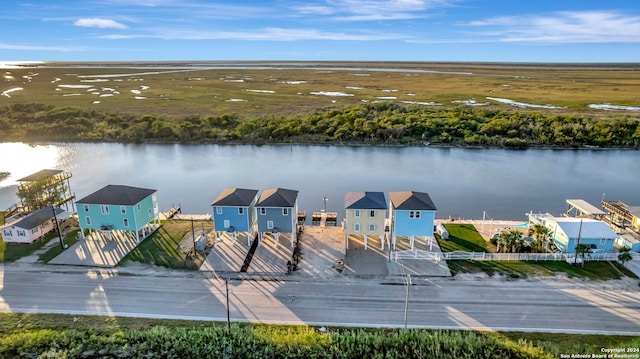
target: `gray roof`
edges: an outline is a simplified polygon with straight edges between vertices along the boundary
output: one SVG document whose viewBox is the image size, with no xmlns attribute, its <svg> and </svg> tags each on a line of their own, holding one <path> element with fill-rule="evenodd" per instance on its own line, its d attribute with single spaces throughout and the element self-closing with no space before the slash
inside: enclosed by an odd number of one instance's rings
<svg viewBox="0 0 640 359">
<path fill-rule="evenodd" d="M 390 192 L 389 195 L 390 200 L 394 208 L 400 210 L 435 210 L 437 209 L 434 204 L 428 193 L 423 192 L 407 191 L 401 191 L 397 192 Z"/>
<path fill-rule="evenodd" d="M 222 191 L 211 204 L 213 206 L 249 206 L 252 202 L 259 190 L 236 188 L 227 188 Z"/>
<path fill-rule="evenodd" d="M 156 190 L 150 189 L 140 188 L 122 185 L 107 185 L 107 186 L 77 201 L 76 203 L 83 204 L 94 204 L 117 205 L 135 205 L 150 195 L 156 192 Z"/>
<path fill-rule="evenodd" d="M 278 188 L 273 188 L 271 189 L 263 190 L 257 203 L 256 202 L 256 207 L 294 207 L 297 199 L 298 191 L 294 190 Z"/>
<path fill-rule="evenodd" d="M 25 177 L 17 180 L 19 182 L 30 182 L 38 180 L 42 178 L 55 175 L 63 172 L 63 170 L 53 169 L 44 169 L 39 171 Z"/>
<path fill-rule="evenodd" d="M 32 212 L 28 215 L 17 221 L 8 225 L 13 226 L 17 226 L 21 228 L 27 229 L 31 229 L 35 228 L 46 221 L 53 219 L 53 214 L 52 207 L 46 207 Z M 64 212 L 64 210 L 60 208 L 55 208 L 56 216 Z"/>
<path fill-rule="evenodd" d="M 386 199 L 383 192 L 347 192 L 345 195 L 345 209 L 387 209 Z"/>
</svg>

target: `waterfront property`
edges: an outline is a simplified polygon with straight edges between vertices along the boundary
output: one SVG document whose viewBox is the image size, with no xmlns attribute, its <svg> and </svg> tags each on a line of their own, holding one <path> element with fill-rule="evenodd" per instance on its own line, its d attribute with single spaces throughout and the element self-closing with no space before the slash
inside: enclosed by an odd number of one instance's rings
<svg viewBox="0 0 640 359">
<path fill-rule="evenodd" d="M 395 250 L 397 237 L 408 237 L 412 251 L 414 248 L 415 237 L 425 237 L 427 241 L 432 242 L 433 238 L 436 207 L 433 202 L 428 193 L 412 191 L 403 191 L 399 192 L 389 192 L 390 204 L 390 229 L 393 249 Z"/>
<path fill-rule="evenodd" d="M 387 203 L 383 192 L 347 192 L 345 195 L 345 222 L 344 227 L 345 243 L 345 247 L 348 248 L 349 236 L 354 235 L 361 235 L 364 239 L 364 248 L 367 249 L 369 236 L 377 236 L 381 244 L 381 249 L 383 249 L 385 240 Z"/>
<path fill-rule="evenodd" d="M 292 247 L 296 238 L 298 203 L 297 204 L 298 191 L 289 189 L 278 188 L 264 189 L 255 205 L 256 211 L 258 236 L 260 241 L 266 233 L 270 233 L 274 236 L 274 240 L 277 245 L 280 233 L 290 233 L 290 240 Z"/>
<path fill-rule="evenodd" d="M 221 234 L 226 232 L 230 234 L 235 243 L 236 233 L 245 233 L 247 237 L 247 241 L 252 238 L 256 228 L 256 211 L 255 206 L 257 199 L 258 190 L 237 188 L 226 188 L 211 203 L 213 214 L 214 230 L 216 234 L 216 238 L 219 239 Z"/>
<path fill-rule="evenodd" d="M 18 179 L 18 195 L 21 200 L 20 206 L 26 211 L 32 211 L 48 205 L 52 205 L 60 207 L 64 206 L 67 212 L 75 212 L 73 201 L 76 196 L 71 192 L 69 180 L 72 176 L 72 173 L 56 169 L 43 169 L 25 177 Z"/>
<path fill-rule="evenodd" d="M 613 248 L 614 242 L 618 237 L 606 223 L 592 218 L 554 217 L 549 214 L 529 214 L 530 222 L 545 225 L 551 232 L 551 239 L 554 245 L 563 253 L 575 253 L 577 244 L 585 244 L 595 253 L 599 252 L 608 253 L 612 252 Z"/>
<path fill-rule="evenodd" d="M 109 185 L 77 201 L 78 219 L 82 234 L 86 228 L 92 231 L 99 231 L 110 236 L 112 231 L 121 231 L 126 235 L 134 235 L 137 243 L 153 231 L 152 222 L 159 224 L 159 214 L 156 196 L 156 190 L 120 185 Z"/>
<path fill-rule="evenodd" d="M 0 227 L 0 232 L 4 241 L 8 243 L 32 243 L 46 234 L 55 229 L 54 210 L 57 217 L 66 211 L 60 208 L 46 207 L 29 213 L 22 212 L 12 217 L 8 218 L 4 226 Z"/>
</svg>

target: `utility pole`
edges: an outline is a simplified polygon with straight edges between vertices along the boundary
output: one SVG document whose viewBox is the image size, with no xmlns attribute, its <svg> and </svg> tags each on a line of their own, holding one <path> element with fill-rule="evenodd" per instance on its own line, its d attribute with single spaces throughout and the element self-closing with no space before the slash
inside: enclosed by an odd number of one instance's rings
<svg viewBox="0 0 640 359">
<path fill-rule="evenodd" d="M 325 196 L 322 197 L 323 203 L 323 212 L 326 213 L 326 205 L 328 198 Z"/>
<path fill-rule="evenodd" d="M 226 299 L 227 319 L 227 330 L 229 336 L 231 331 L 230 324 L 230 316 L 229 299 L 229 295 L 228 278 L 225 278 L 225 283 Z"/>
<path fill-rule="evenodd" d="M 575 254 L 574 259 L 574 266 L 577 262 L 578 250 L 580 243 L 581 231 L 583 220 L 581 219 L 579 227 L 578 237 L 577 237 Z"/>
<path fill-rule="evenodd" d="M 195 232 L 194 225 L 194 221 L 192 217 L 191 219 L 192 234 L 193 246 L 193 251 L 194 257 L 195 257 L 197 253 L 196 248 Z"/>
<path fill-rule="evenodd" d="M 59 238 L 61 249 L 65 250 L 65 247 L 59 224 L 57 218 L 55 208 L 53 205 L 51 206 L 55 223 L 55 224 Z"/>
<path fill-rule="evenodd" d="M 405 285 L 406 283 L 405 303 L 404 314 L 404 327 L 406 330 L 407 326 L 408 311 L 409 295 L 409 288 L 411 285 L 411 278 L 410 274 L 407 274 L 406 280 Z"/>
</svg>

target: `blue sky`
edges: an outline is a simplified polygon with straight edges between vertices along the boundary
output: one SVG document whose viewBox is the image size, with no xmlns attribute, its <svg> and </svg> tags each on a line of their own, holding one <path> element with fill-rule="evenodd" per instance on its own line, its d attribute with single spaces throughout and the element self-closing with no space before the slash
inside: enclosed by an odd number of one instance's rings
<svg viewBox="0 0 640 359">
<path fill-rule="evenodd" d="M 238 60 L 471 61 L 528 62 L 640 62 L 640 2 L 636 0 L 393 0 L 312 0 L 304 1 L 282 0 L 243 1 L 163 0 L 23 1 L 3 0 L 0 13 L 0 61 L 100 61 Z"/>
</svg>

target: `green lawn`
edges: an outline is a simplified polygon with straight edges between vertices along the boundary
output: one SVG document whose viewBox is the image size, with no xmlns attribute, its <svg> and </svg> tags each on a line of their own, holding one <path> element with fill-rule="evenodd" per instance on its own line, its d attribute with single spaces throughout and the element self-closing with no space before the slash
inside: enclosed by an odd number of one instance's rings
<svg viewBox="0 0 640 359">
<path fill-rule="evenodd" d="M 31 244 L 5 243 L 4 241 L 0 241 L 0 262 L 12 262 L 32 254 L 46 245 L 50 243 L 51 240 L 58 242 L 58 237 L 56 232 L 51 232 L 46 234 L 43 240 L 37 240 Z M 46 263 L 62 251 L 60 245 L 56 244 L 51 247 L 48 251 L 38 258 Z M 70 246 L 76 242 L 75 234 L 79 231 L 78 230 L 74 230 L 64 235 L 63 241 Z"/>
<path fill-rule="evenodd" d="M 449 260 L 447 263 L 452 274 L 484 272 L 491 276 L 499 274 L 513 278 L 525 278 L 535 276 L 553 276 L 559 273 L 565 273 L 570 277 L 578 277 L 599 280 L 618 279 L 623 276 L 636 277 L 633 273 L 617 262 L 586 262 L 584 266 L 573 266 L 562 261 L 482 261 L 460 260 Z M 463 251 L 490 252 L 484 239 L 472 224 L 444 224 L 449 234 L 449 240 L 437 239 L 443 252 Z"/>
<path fill-rule="evenodd" d="M 439 239 L 439 243 L 440 247 L 443 252 L 463 251 L 480 252 L 489 252 L 486 242 L 482 236 L 472 224 L 443 224 L 449 233 L 449 239 L 447 240 Z"/>
<path fill-rule="evenodd" d="M 163 221 L 163 225 L 151 235 L 148 237 L 126 256 L 122 260 L 121 265 L 126 265 L 127 262 L 137 262 L 177 269 L 181 268 L 186 269 L 195 269 L 199 268 L 205 258 L 204 254 L 198 253 L 195 257 L 183 252 L 179 250 L 180 242 L 187 236 L 191 236 L 191 221 Z M 205 223 L 196 222 L 195 227 L 196 231 L 202 230 L 203 224 L 206 231 L 212 229 L 213 225 L 210 220 Z"/>
</svg>

